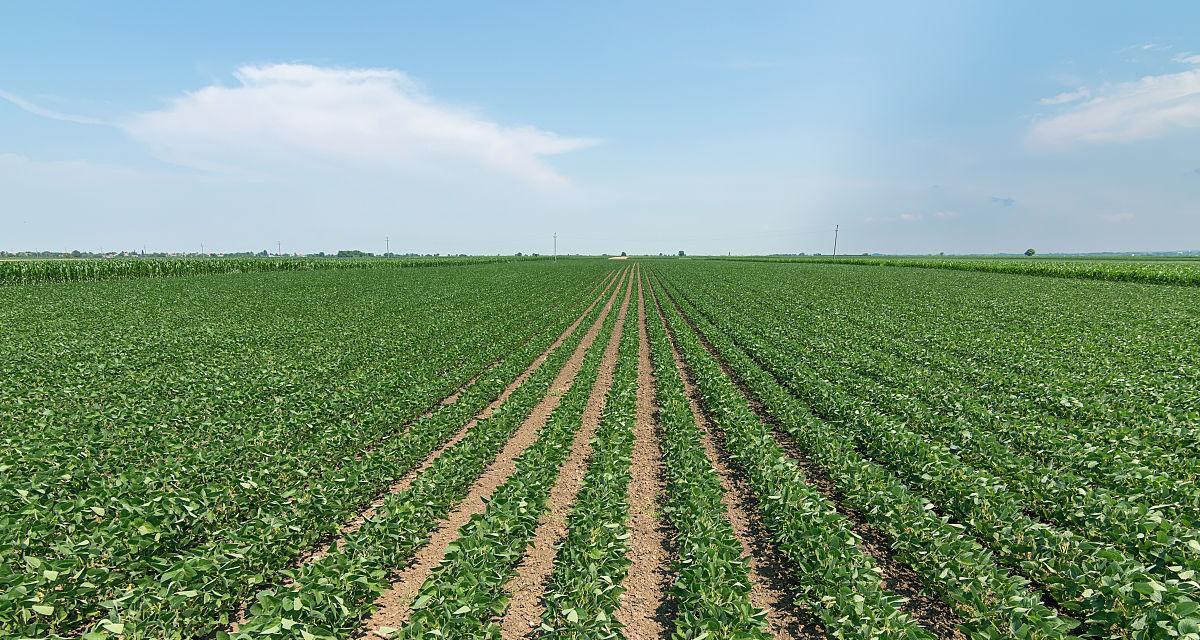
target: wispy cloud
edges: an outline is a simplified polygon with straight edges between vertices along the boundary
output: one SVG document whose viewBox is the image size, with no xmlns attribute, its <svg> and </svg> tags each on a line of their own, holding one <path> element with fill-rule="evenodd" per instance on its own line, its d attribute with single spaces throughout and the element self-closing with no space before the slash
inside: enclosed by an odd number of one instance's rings
<svg viewBox="0 0 1200 640">
<path fill-rule="evenodd" d="M 442 168 L 445 174 L 480 169 L 528 184 L 552 187 L 566 182 L 546 161 L 547 157 L 597 145 L 596 139 L 563 136 L 530 126 L 502 125 L 476 113 L 435 100 L 399 70 L 330 68 L 298 64 L 273 64 L 238 68 L 233 86 L 214 84 L 172 99 L 161 109 L 131 115 L 112 123 L 47 110 L 11 94 L 0 92 L 0 97 L 38 116 L 86 124 L 112 124 L 143 144 L 156 156 L 170 163 L 221 174 L 261 177 L 297 167 L 337 167 L 423 171 Z"/>
<path fill-rule="evenodd" d="M 908 224 L 917 223 L 929 220 L 941 221 L 945 221 L 957 219 L 960 215 L 956 212 L 950 211 L 938 211 L 931 214 L 927 214 L 920 212 L 907 212 L 899 214 L 895 216 L 873 216 L 865 218 L 864 222 L 868 224 L 885 223 L 904 223 Z"/>
<path fill-rule="evenodd" d="M 1200 56 L 1187 56 L 1176 60 L 1199 67 L 1178 73 L 1146 76 L 1136 81 L 1115 84 L 1091 92 L 1089 98 L 1071 105 L 1059 113 L 1034 123 L 1026 136 L 1026 144 L 1032 149 L 1040 151 L 1061 151 L 1083 144 L 1125 143 L 1161 137 L 1175 131 L 1200 128 Z M 1066 102 L 1054 102 L 1058 96 L 1043 104 L 1066 104 Z"/>
<path fill-rule="evenodd" d="M 1120 213 L 1103 214 L 1099 217 L 1106 222 L 1116 224 L 1130 222 L 1136 219 L 1136 215 L 1128 212 L 1118 212 Z"/>
<path fill-rule="evenodd" d="M 1039 103 L 1045 105 L 1055 105 L 1071 103 L 1083 99 L 1089 98 L 1091 94 L 1087 87 L 1081 87 L 1074 91 L 1060 93 L 1052 97 L 1039 99 Z"/>
<path fill-rule="evenodd" d="M 1170 49 L 1170 46 L 1151 42 L 1143 43 L 1129 45 L 1118 50 L 1118 53 L 1142 51 L 1146 51 Z"/>
<path fill-rule="evenodd" d="M 63 113 L 41 107 L 16 95 L 0 90 L 0 98 L 29 113 L 42 117 L 55 120 L 88 125 L 110 125 L 111 123 L 97 118 Z"/>
<path fill-rule="evenodd" d="M 991 199 L 992 203 L 1007 208 L 1012 207 L 1016 204 L 1016 200 L 1010 197 L 992 196 Z"/>
<path fill-rule="evenodd" d="M 274 64 L 238 68 L 234 86 L 212 85 L 179 97 L 160 110 L 139 114 L 122 123 L 122 127 L 164 159 L 184 165 L 208 169 L 268 164 L 301 156 L 331 163 L 359 163 L 388 167 L 418 167 L 441 164 L 480 166 L 543 186 L 565 181 L 544 158 L 596 145 L 595 139 L 566 137 L 529 126 L 505 126 L 471 112 L 435 101 L 400 71 L 388 69 L 343 69 L 294 64 Z"/>
</svg>

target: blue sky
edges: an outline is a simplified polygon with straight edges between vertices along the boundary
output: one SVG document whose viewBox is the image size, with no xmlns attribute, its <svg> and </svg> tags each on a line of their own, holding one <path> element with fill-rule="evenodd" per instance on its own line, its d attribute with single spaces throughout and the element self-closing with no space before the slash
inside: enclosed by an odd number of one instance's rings
<svg viewBox="0 0 1200 640">
<path fill-rule="evenodd" d="M 313 251 L 352 248 L 422 252 L 549 252 L 554 231 L 562 252 L 829 252 L 833 225 L 841 225 L 839 252 L 958 252 L 1200 249 L 1200 5 L 1193 3 L 1040 3 L 1034 2 L 808 3 L 419 3 L 44 3 L 5 4 L 0 18 L 0 249 L 45 249 L 258 250 Z"/>
</svg>

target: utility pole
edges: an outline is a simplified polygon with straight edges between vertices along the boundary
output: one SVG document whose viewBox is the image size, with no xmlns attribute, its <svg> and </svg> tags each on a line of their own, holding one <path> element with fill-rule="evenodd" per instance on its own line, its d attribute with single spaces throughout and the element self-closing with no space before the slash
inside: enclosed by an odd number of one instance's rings
<svg viewBox="0 0 1200 640">
<path fill-rule="evenodd" d="M 837 256 L 837 245 L 839 226 L 841 225 L 835 225 L 835 234 L 833 248 L 833 256 Z"/>
<path fill-rule="evenodd" d="M 553 235 L 554 243 L 554 248 L 553 253 L 554 259 L 556 262 L 557 256 L 557 234 L 556 231 Z"/>
<path fill-rule="evenodd" d="M 390 252 L 390 237 L 386 236 L 385 237 L 385 256 L 386 256 L 391 253 Z"/>
<path fill-rule="evenodd" d="M 277 240 L 277 256 L 281 256 L 281 241 Z"/>
<path fill-rule="evenodd" d="M 201 255 L 204 255 L 205 253 L 205 249 L 203 241 L 201 244 Z"/>
</svg>

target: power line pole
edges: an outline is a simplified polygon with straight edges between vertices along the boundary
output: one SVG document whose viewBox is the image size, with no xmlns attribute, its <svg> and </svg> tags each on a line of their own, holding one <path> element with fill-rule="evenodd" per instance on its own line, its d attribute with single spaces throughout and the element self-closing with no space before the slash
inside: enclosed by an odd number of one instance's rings
<svg viewBox="0 0 1200 640">
<path fill-rule="evenodd" d="M 840 225 L 835 225 L 835 234 L 833 248 L 833 256 L 837 256 L 837 247 L 838 233 Z"/>
<path fill-rule="evenodd" d="M 385 256 L 386 256 L 391 253 L 390 252 L 390 237 L 386 236 L 385 237 Z"/>
<path fill-rule="evenodd" d="M 282 255 L 281 250 L 281 241 L 277 240 L 277 256 L 281 256 Z"/>
<path fill-rule="evenodd" d="M 554 259 L 556 262 L 557 256 L 557 234 L 556 231 L 553 235 L 554 243 L 554 248 L 553 253 Z"/>
</svg>

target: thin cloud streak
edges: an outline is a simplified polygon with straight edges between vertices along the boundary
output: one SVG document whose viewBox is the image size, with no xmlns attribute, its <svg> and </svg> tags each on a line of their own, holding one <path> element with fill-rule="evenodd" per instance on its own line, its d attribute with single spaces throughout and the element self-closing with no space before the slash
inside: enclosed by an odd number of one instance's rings
<svg viewBox="0 0 1200 640">
<path fill-rule="evenodd" d="M 1066 151 L 1082 145 L 1126 143 L 1163 137 L 1170 132 L 1200 128 L 1200 67 L 1182 72 L 1144 77 L 1136 81 L 1121 83 L 1104 88 L 1088 99 L 1073 105 L 1060 113 L 1035 123 L 1026 134 L 1025 143 L 1031 150 L 1045 152 Z M 1200 55 L 1180 59 L 1186 63 L 1200 65 Z M 1057 95 L 1047 104 L 1059 104 Z"/>
<path fill-rule="evenodd" d="M 546 158 L 599 145 L 598 139 L 563 136 L 530 126 L 505 126 L 472 112 L 435 101 L 404 73 L 391 69 L 346 69 L 297 64 L 245 65 L 235 72 L 236 85 L 214 84 L 170 100 L 163 108 L 129 116 L 114 122 L 50 110 L 3 90 L 0 97 L 28 113 L 54 120 L 119 128 L 165 162 L 211 173 L 260 179 L 297 168 L 322 171 L 340 167 L 407 171 L 417 175 L 437 168 L 448 174 L 482 170 L 539 187 L 557 188 L 568 182 L 546 162 Z"/>
<path fill-rule="evenodd" d="M 564 185 L 567 180 L 546 163 L 545 157 L 588 148 L 600 142 L 593 138 L 566 137 L 529 126 L 507 126 L 432 99 L 402 72 L 390 69 L 344 69 L 295 64 L 273 64 L 238 68 L 235 86 L 211 85 L 178 97 L 159 110 L 138 114 L 121 123 L 124 129 L 165 161 L 206 170 L 270 173 L 273 167 L 307 163 L 421 171 L 434 166 L 451 170 L 481 168 L 540 186 Z"/>
<path fill-rule="evenodd" d="M 114 126 L 113 123 L 101 119 L 85 116 L 67 114 L 44 108 L 7 91 L 0 90 L 0 98 L 29 113 L 37 116 L 54 120 L 86 125 Z"/>
<path fill-rule="evenodd" d="M 1088 98 L 1092 95 L 1090 91 L 1087 87 L 1082 87 L 1074 91 L 1060 93 L 1050 98 L 1043 98 L 1039 100 L 1039 104 L 1048 105 L 1054 105 L 1065 104 Z"/>
</svg>

